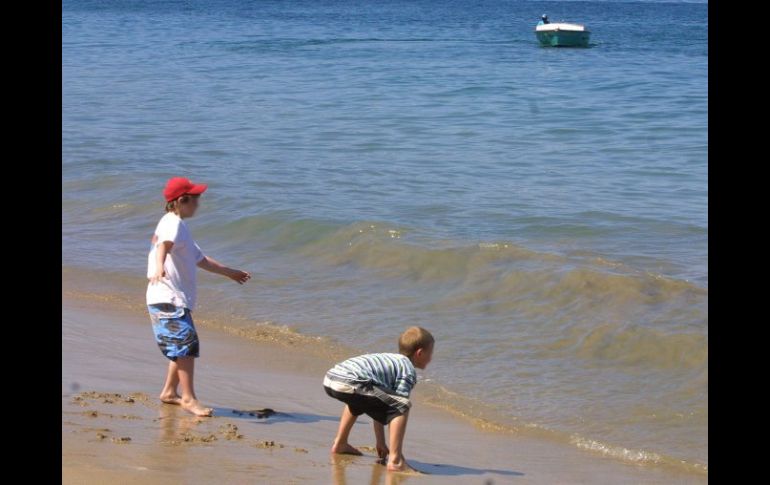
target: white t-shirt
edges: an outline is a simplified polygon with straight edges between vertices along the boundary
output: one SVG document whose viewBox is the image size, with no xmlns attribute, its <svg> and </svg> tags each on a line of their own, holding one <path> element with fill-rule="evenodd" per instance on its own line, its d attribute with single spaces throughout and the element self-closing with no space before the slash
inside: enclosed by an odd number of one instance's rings
<svg viewBox="0 0 770 485">
<path fill-rule="evenodd" d="M 178 307 L 184 307 L 192 311 L 195 305 L 197 288 L 196 279 L 197 263 L 203 259 L 204 255 L 193 239 L 184 221 L 173 212 L 169 212 L 162 217 L 157 226 L 155 232 L 157 239 L 149 253 L 147 275 L 148 279 L 156 274 L 156 247 L 163 242 L 170 241 L 174 243 L 171 251 L 167 254 L 164 266 L 166 275 L 161 282 L 154 284 L 148 284 L 146 295 L 146 304 L 171 303 Z"/>
</svg>

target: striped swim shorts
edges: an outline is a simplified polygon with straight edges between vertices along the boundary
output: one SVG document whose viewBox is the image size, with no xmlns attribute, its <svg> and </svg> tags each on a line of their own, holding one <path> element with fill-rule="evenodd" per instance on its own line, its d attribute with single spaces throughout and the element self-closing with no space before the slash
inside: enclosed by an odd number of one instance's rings
<svg viewBox="0 0 770 485">
<path fill-rule="evenodd" d="M 166 303 L 148 305 L 156 342 L 164 356 L 175 362 L 178 357 L 199 357 L 199 340 L 189 308 L 176 307 L 172 304 Z"/>
</svg>

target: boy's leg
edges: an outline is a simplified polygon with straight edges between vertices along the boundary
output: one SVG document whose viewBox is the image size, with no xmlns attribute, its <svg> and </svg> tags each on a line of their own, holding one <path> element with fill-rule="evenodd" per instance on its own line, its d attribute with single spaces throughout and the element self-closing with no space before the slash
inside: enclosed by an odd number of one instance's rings
<svg viewBox="0 0 770 485">
<path fill-rule="evenodd" d="M 353 415 L 347 405 L 345 405 L 342 414 L 338 431 L 331 449 L 332 453 L 363 455 L 360 451 L 348 443 L 349 435 L 358 416 Z"/>
<path fill-rule="evenodd" d="M 387 468 L 390 471 L 416 471 L 408 466 L 404 459 L 402 451 L 404 438 L 408 419 L 409 411 L 392 419 L 389 424 L 390 444 L 391 449 L 389 454 Z"/>
<path fill-rule="evenodd" d="M 195 395 L 193 384 L 194 370 L 194 357 L 177 357 L 178 373 L 180 388 L 182 394 L 180 404 L 186 410 L 198 416 L 210 416 L 214 410 L 201 406 Z"/>
<path fill-rule="evenodd" d="M 177 388 L 179 383 L 178 367 L 175 361 L 169 361 L 167 376 L 163 389 L 159 397 L 162 402 L 170 404 L 180 404 L 181 398 L 177 392 Z"/>
</svg>

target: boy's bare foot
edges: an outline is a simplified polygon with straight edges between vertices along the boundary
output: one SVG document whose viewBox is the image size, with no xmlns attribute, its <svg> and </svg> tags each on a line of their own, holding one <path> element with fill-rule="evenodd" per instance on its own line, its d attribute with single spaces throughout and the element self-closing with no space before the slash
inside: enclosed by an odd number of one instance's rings
<svg viewBox="0 0 770 485">
<path fill-rule="evenodd" d="M 356 448 L 346 442 L 345 444 L 340 445 L 334 444 L 331 449 L 331 453 L 343 454 L 360 455 L 364 454 Z"/>
<path fill-rule="evenodd" d="M 211 408 L 204 407 L 196 400 L 185 401 L 180 399 L 179 403 L 182 408 L 195 415 L 200 417 L 211 416 L 214 410 Z"/>
<path fill-rule="evenodd" d="M 402 459 L 400 462 L 395 463 L 387 462 L 387 470 L 392 472 L 413 473 L 422 473 L 408 465 L 406 461 Z"/>
<path fill-rule="evenodd" d="M 174 393 L 175 394 L 162 394 L 158 397 L 163 403 L 176 405 L 180 405 L 181 403 L 181 397 L 178 395 Z"/>
</svg>

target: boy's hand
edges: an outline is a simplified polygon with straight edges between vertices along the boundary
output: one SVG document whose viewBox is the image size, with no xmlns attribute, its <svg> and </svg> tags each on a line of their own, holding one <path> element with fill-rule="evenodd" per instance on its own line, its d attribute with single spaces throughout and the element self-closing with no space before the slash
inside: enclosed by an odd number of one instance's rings
<svg viewBox="0 0 770 485">
<path fill-rule="evenodd" d="M 162 269 L 158 272 L 156 272 L 156 274 L 150 278 L 150 284 L 156 284 L 160 282 L 166 275 L 165 276 L 165 271 L 166 270 Z"/>
<path fill-rule="evenodd" d="M 380 444 L 376 445 L 376 450 L 379 458 L 382 459 L 386 459 L 389 453 L 389 450 L 387 446 L 383 444 Z"/>
<path fill-rule="evenodd" d="M 251 278 L 250 273 L 243 271 L 234 269 L 227 273 L 227 277 L 239 283 L 239 284 L 243 284 Z"/>
</svg>

